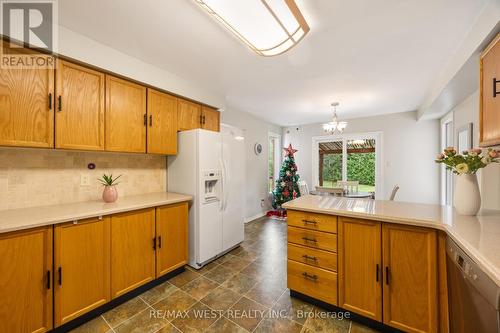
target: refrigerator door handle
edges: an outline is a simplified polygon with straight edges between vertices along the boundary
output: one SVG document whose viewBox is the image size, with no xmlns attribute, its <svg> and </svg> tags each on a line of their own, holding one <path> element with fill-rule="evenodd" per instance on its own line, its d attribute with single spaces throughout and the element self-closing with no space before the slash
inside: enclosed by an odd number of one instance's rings
<svg viewBox="0 0 500 333">
<path fill-rule="evenodd" d="M 225 177 L 226 179 L 225 171 L 225 167 L 223 159 L 220 159 L 219 164 L 220 162 L 222 172 L 221 173 L 221 185 L 220 204 L 220 211 L 223 211 L 224 209 L 224 200 L 225 182 Z"/>
<path fill-rule="evenodd" d="M 223 189 L 222 193 L 223 199 L 223 210 L 224 212 L 227 207 L 227 192 L 230 192 L 228 191 L 227 190 L 227 181 L 229 181 L 229 174 L 227 170 L 226 163 L 224 159 L 222 159 L 223 169 Z"/>
</svg>

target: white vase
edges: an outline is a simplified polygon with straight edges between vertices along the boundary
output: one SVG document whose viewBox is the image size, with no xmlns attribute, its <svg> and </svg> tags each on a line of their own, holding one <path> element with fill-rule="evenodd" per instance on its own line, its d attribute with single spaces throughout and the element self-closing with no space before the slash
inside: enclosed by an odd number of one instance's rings
<svg viewBox="0 0 500 333">
<path fill-rule="evenodd" d="M 475 174 L 461 174 L 456 177 L 456 180 L 454 192 L 454 206 L 457 211 L 460 215 L 464 215 L 473 216 L 477 214 L 480 208 L 481 204 L 481 198 L 477 178 Z"/>
</svg>

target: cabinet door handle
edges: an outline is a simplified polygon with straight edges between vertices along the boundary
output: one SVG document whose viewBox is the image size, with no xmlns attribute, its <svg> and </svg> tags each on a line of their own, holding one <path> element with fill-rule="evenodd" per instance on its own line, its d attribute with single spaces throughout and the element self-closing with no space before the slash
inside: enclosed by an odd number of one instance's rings
<svg viewBox="0 0 500 333">
<path fill-rule="evenodd" d="M 386 265 L 385 269 L 386 285 L 389 285 L 389 267 L 387 266 Z"/>
<path fill-rule="evenodd" d="M 149 126 L 151 127 L 153 123 L 153 118 L 151 114 L 149 117 Z"/>
<path fill-rule="evenodd" d="M 379 264 L 376 264 L 376 282 L 379 282 Z"/>
<path fill-rule="evenodd" d="M 305 223 L 303 224 L 308 224 L 317 225 L 317 221 L 309 220 L 305 219 L 301 220 Z"/>
<path fill-rule="evenodd" d="M 500 94 L 500 91 L 497 91 L 497 85 L 500 81 L 495 78 L 493 78 L 493 96 L 494 98 L 498 95 Z"/>
<path fill-rule="evenodd" d="M 199 122 L 201 126 L 203 123 L 203 117 L 201 114 L 199 117 Z"/>
<path fill-rule="evenodd" d="M 158 239 L 158 246 L 161 250 L 162 243 L 161 236 L 159 236 Z"/>
<path fill-rule="evenodd" d="M 51 288 L 51 272 L 49 269 L 47 272 L 47 283 L 46 287 L 49 291 Z"/>
<path fill-rule="evenodd" d="M 58 267 L 58 283 L 61 287 L 62 283 L 62 268 L 60 267 Z"/>
<path fill-rule="evenodd" d="M 62 110 L 62 97 L 60 94 L 58 97 L 58 112 L 61 112 Z"/>
<path fill-rule="evenodd" d="M 52 110 L 52 93 L 49 93 L 48 98 L 48 106 L 49 110 Z"/>
<path fill-rule="evenodd" d="M 303 272 L 302 274 L 304 277 L 305 278 L 309 280 L 315 281 L 319 280 L 318 279 L 317 275 L 311 275 L 306 272 Z"/>
<path fill-rule="evenodd" d="M 156 250 L 156 238 L 157 237 L 153 238 L 152 242 L 153 240 L 153 250 Z"/>
<path fill-rule="evenodd" d="M 310 238 L 306 237 L 302 237 L 302 239 L 306 242 L 310 242 L 317 243 L 317 240 L 315 239 Z"/>
<path fill-rule="evenodd" d="M 203 115 L 203 124 L 206 124 L 206 117 L 207 116 Z"/>
<path fill-rule="evenodd" d="M 147 114 L 144 114 L 143 117 L 144 126 L 147 126 Z"/>
<path fill-rule="evenodd" d="M 317 258 L 316 257 L 312 257 L 307 255 L 303 255 L 303 258 L 306 260 L 310 260 L 316 262 L 317 262 Z"/>
</svg>

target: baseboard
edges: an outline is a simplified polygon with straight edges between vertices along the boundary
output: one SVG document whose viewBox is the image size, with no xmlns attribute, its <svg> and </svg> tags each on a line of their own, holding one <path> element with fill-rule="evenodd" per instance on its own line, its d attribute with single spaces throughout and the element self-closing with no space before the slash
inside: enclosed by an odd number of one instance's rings
<svg viewBox="0 0 500 333">
<path fill-rule="evenodd" d="M 253 221 L 266 215 L 266 212 L 262 212 L 260 213 L 255 215 L 247 218 L 245 218 L 244 223 L 248 223 Z"/>
</svg>

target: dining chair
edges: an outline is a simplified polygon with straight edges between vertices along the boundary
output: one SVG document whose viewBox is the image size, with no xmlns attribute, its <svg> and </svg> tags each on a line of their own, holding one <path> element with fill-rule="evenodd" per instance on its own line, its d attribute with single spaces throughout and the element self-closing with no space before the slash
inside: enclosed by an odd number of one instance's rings
<svg viewBox="0 0 500 333">
<path fill-rule="evenodd" d="M 343 194 L 343 188 L 335 187 L 337 188 L 326 187 L 320 186 L 316 186 L 315 188 L 317 193 L 320 195 L 327 195 L 342 196 Z"/>
<path fill-rule="evenodd" d="M 350 193 L 358 193 L 359 191 L 359 181 L 337 181 L 337 186 L 346 190 Z"/>
<path fill-rule="evenodd" d="M 301 196 L 309 195 L 310 193 L 306 181 L 302 180 L 298 181 L 299 192 Z"/>
<path fill-rule="evenodd" d="M 389 200 L 392 201 L 394 201 L 397 191 L 398 193 L 399 187 L 398 185 L 395 185 L 391 193 L 390 198 Z"/>
</svg>

